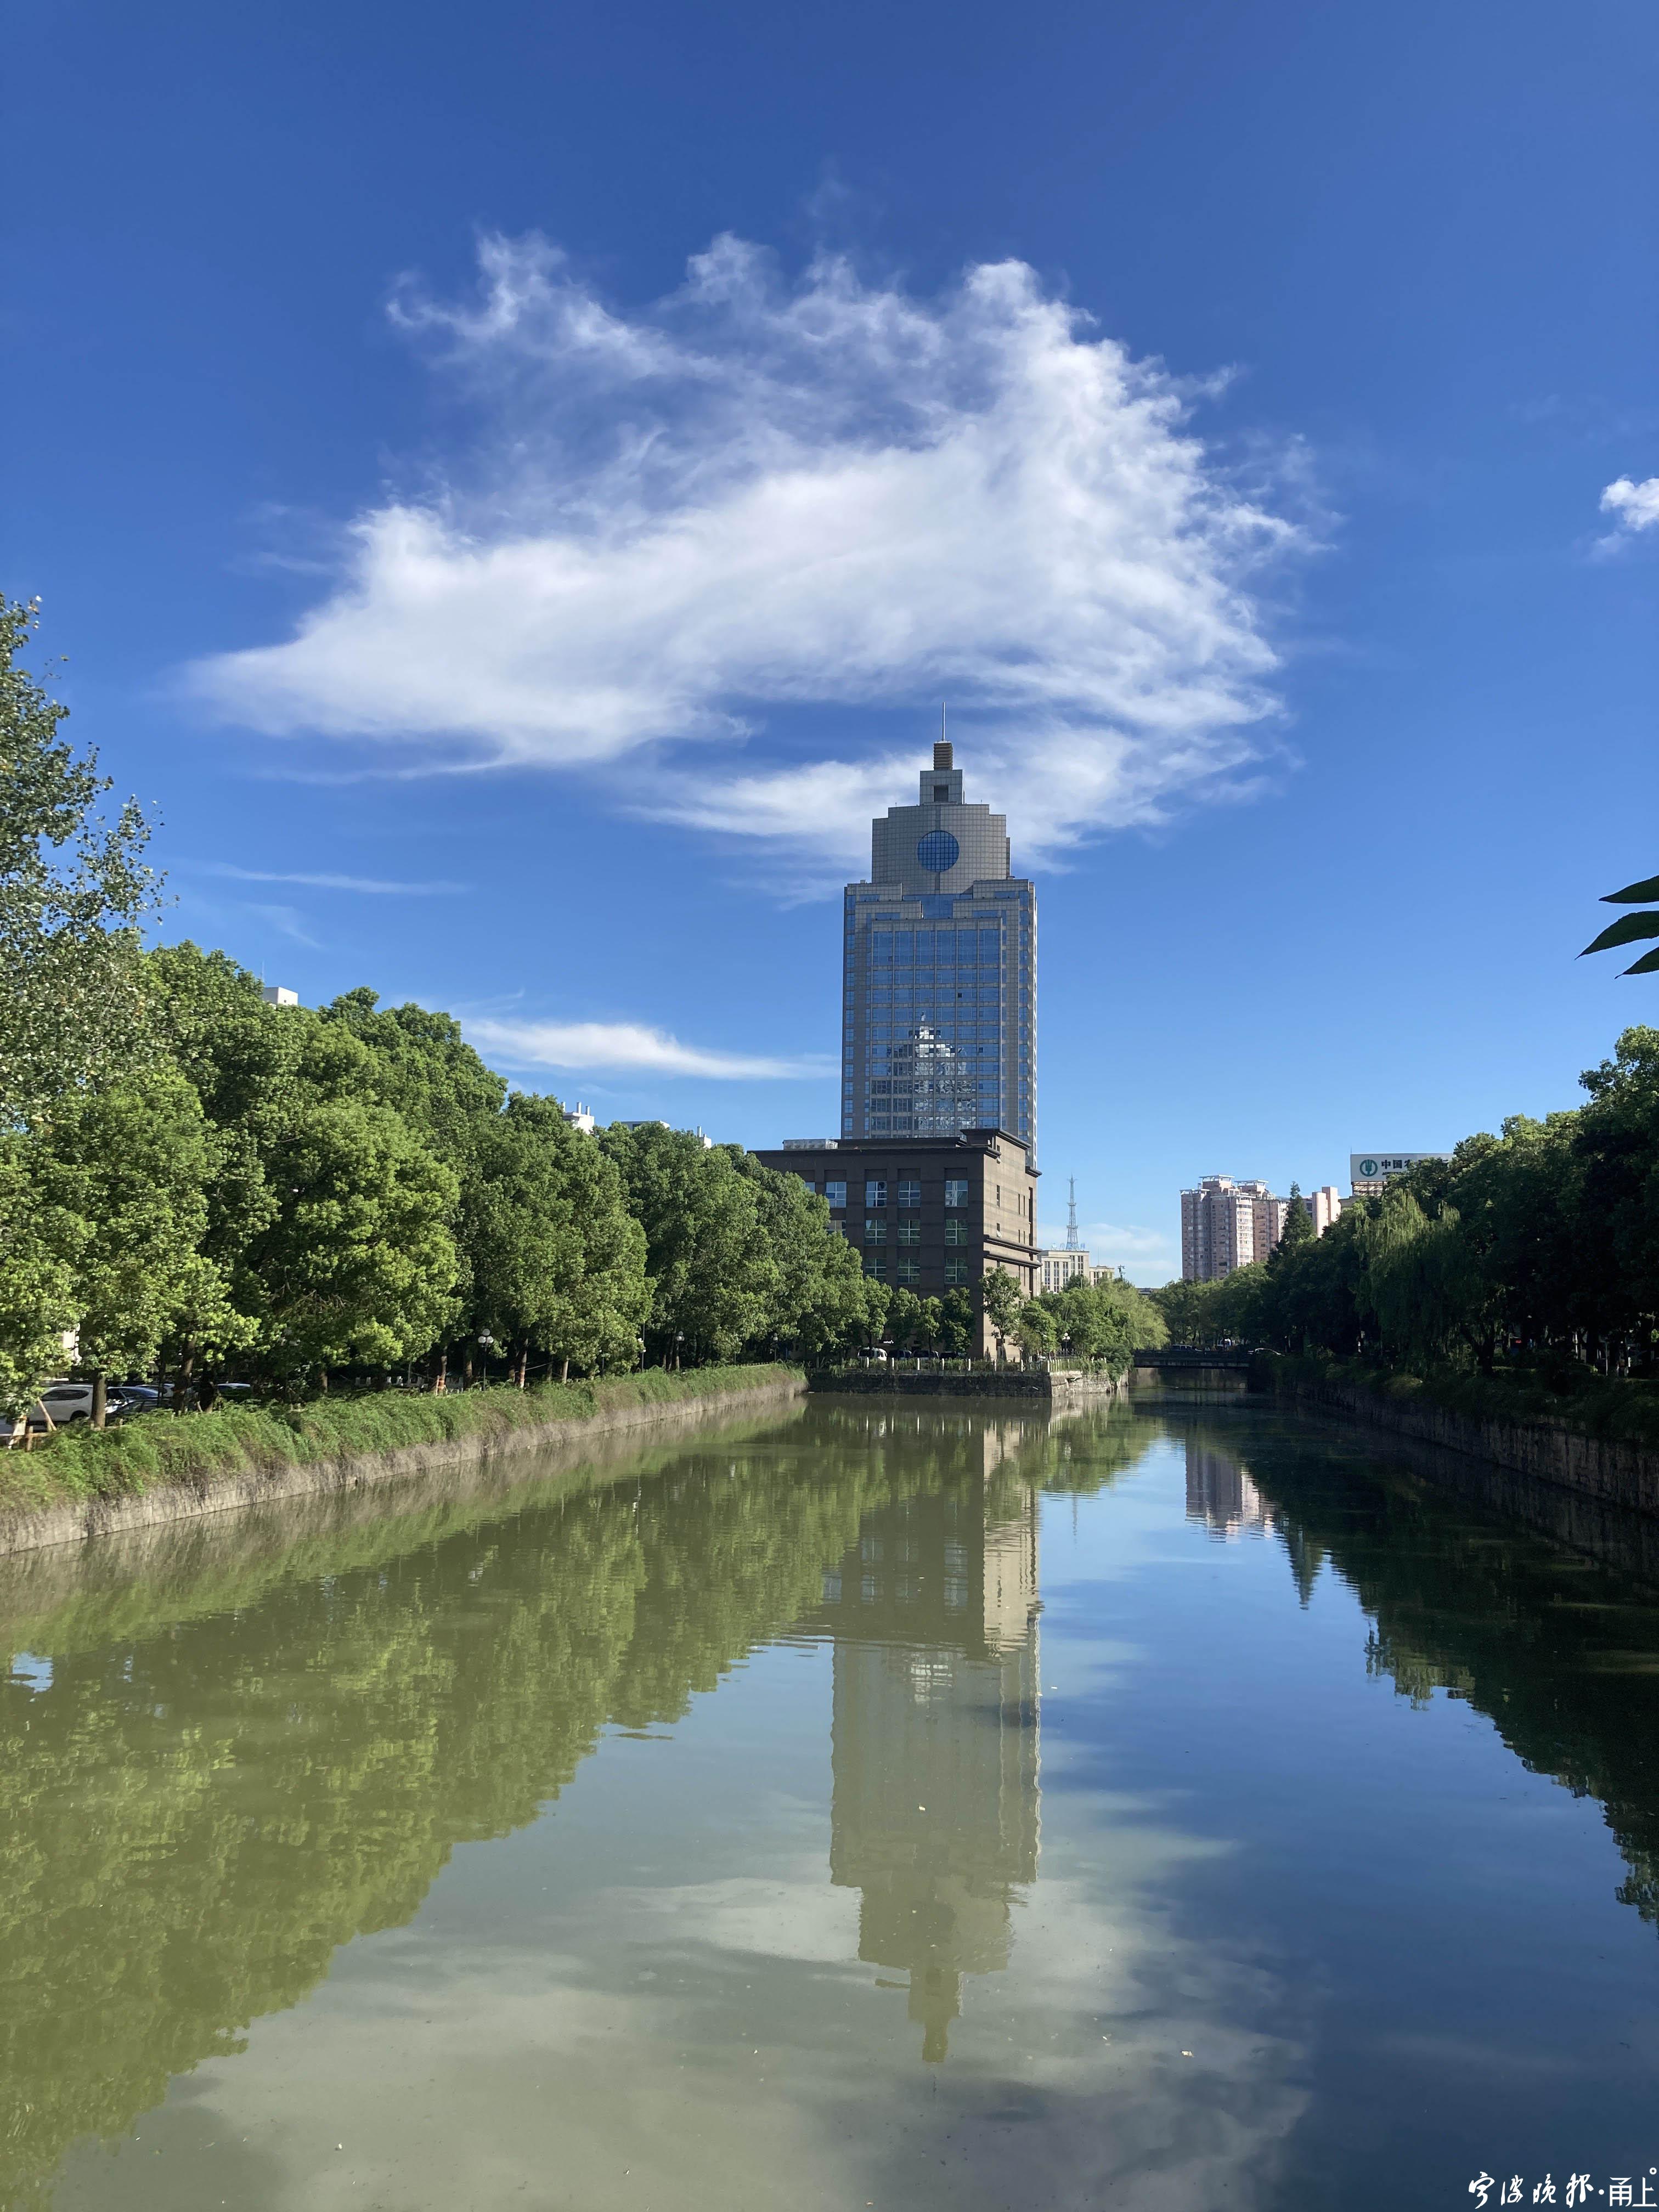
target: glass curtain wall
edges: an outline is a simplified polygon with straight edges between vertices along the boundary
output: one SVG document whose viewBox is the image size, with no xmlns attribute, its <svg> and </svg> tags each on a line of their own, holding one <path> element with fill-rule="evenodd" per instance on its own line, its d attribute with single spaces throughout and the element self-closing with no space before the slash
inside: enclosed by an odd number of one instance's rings
<svg viewBox="0 0 1659 2212">
<path fill-rule="evenodd" d="M 950 1135 L 966 1127 L 994 1125 L 1002 1118 L 1003 932 L 1001 927 L 935 926 L 908 928 L 872 928 L 864 933 L 868 1084 L 866 1127 L 872 1133 Z"/>
</svg>

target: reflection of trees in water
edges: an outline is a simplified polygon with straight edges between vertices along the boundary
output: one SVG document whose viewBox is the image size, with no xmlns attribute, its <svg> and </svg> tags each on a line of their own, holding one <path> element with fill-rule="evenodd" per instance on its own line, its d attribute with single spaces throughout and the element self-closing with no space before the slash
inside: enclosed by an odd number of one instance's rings
<svg viewBox="0 0 1659 2212">
<path fill-rule="evenodd" d="M 204 1547 L 199 1572 L 175 1562 L 154 1580 L 96 1591 L 92 1577 L 66 1603 L 7 1634 L 53 1660 L 49 1688 L 0 1681 L 0 2205 L 43 2199 L 63 2149 L 80 2134 L 119 2132 L 164 2093 L 169 2075 L 229 2049 L 254 2017 L 298 2002 L 351 1936 L 407 1922 L 455 1845 L 525 1824 L 568 1781 L 605 1724 L 671 1722 L 757 1643 L 782 1632 L 821 1600 L 823 1569 L 855 1544 L 862 1516 L 971 1477 L 994 1518 L 1017 1516 L 1059 1449 L 1044 1420 L 913 1425 L 815 1406 L 799 1420 L 642 1454 L 626 1474 L 585 1488 L 579 1476 L 532 1505 L 448 1502 L 238 1557 L 222 1542 Z"/>
<path fill-rule="evenodd" d="M 1522 1765 L 1598 1801 L 1631 1874 L 1616 1894 L 1649 1921 L 1659 1923 L 1659 1607 L 1641 1585 L 1525 1528 L 1477 1514 L 1440 1483 L 1376 1464 L 1322 1437 L 1311 1446 L 1277 1431 L 1251 1440 L 1249 1470 L 1267 1500 L 1304 1594 L 1324 1557 L 1352 1588 L 1374 1623 L 1366 1665 L 1417 1702 L 1439 1689 L 1485 1713 Z"/>
</svg>

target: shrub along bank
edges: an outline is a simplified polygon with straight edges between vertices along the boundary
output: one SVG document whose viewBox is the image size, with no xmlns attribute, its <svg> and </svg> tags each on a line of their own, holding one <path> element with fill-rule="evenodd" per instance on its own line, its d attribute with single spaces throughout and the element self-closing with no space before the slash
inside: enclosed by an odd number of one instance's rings
<svg viewBox="0 0 1659 2212">
<path fill-rule="evenodd" d="M 317 1399 L 299 1406 L 231 1404 L 183 1419 L 154 1413 L 103 1432 L 80 1426 L 60 1433 L 46 1451 L 0 1455 L 0 1513 L 137 1495 L 173 1485 L 194 1485 L 387 1452 L 410 1446 L 470 1439 L 498 1442 L 554 1424 L 594 1421 L 637 1407 L 685 1405 L 715 1397 L 739 1397 L 789 1382 L 798 1371 L 782 1364 L 712 1366 L 678 1374 L 653 1369 L 637 1375 L 518 1389 L 506 1386 L 450 1395 L 387 1391 Z"/>
</svg>

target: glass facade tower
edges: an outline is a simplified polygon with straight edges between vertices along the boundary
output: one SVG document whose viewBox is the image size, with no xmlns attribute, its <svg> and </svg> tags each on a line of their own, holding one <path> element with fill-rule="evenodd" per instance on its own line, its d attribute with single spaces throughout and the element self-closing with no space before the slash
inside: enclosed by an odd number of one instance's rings
<svg viewBox="0 0 1659 2212">
<path fill-rule="evenodd" d="M 1030 882 L 1012 878 L 1006 817 L 966 801 L 950 744 L 940 743 L 921 775 L 919 803 L 895 807 L 872 823 L 872 877 L 845 891 L 842 1137 L 951 1136 L 966 1127 L 997 1127 L 1018 1136 L 1034 1156 L 1036 1144 L 1036 896 Z"/>
</svg>

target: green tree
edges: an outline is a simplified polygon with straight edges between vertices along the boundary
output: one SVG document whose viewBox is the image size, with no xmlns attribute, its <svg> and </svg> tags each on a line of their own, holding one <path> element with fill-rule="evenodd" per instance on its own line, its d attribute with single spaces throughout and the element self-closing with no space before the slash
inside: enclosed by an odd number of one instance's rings
<svg viewBox="0 0 1659 2212">
<path fill-rule="evenodd" d="M 775 1171 L 747 1151 L 726 1146 L 722 1154 L 752 1188 L 767 1275 L 765 1312 L 752 1335 L 753 1348 L 766 1356 L 787 1347 L 808 1358 L 855 1340 L 865 1322 L 866 1298 L 860 1261 L 855 1250 L 833 1227 L 827 1201 L 795 1175 Z"/>
<path fill-rule="evenodd" d="M 131 799 L 108 822 L 95 811 L 110 787 L 92 752 L 76 753 L 62 734 L 67 713 L 20 662 L 35 626 L 34 608 L 0 599 L 0 1407 L 15 1415 L 66 1362 L 65 1343 L 80 1319 L 74 1273 L 90 1225 L 56 1192 L 48 1136 L 52 1126 L 101 1074 L 137 1066 L 149 1042 L 138 931 L 158 904 L 158 880 L 144 860 L 150 825 Z"/>
<path fill-rule="evenodd" d="M 1293 1181 L 1290 1187 L 1285 1217 L 1279 1241 L 1267 1260 L 1269 1267 L 1288 1264 L 1304 1247 L 1316 1240 L 1314 1225 L 1297 1182 Z"/>
<path fill-rule="evenodd" d="M 520 1380 L 532 1348 L 556 1358 L 565 1376 L 572 1363 L 590 1372 L 632 1364 L 638 1331 L 650 1310 L 651 1285 L 645 1272 L 646 1236 L 626 1208 L 620 1173 L 592 1139 L 569 1127 L 556 1100 L 519 1094 L 470 1141 L 469 1182 L 462 1206 L 464 1234 L 473 1271 L 472 1314 L 501 1344 L 520 1349 Z"/>
<path fill-rule="evenodd" d="M 727 1147 L 705 1148 L 700 1137 L 654 1124 L 631 1129 L 614 1123 L 599 1134 L 600 1146 L 621 1173 L 629 1209 L 643 1227 L 647 1241 L 647 1267 L 654 1285 L 648 1330 L 663 1364 L 734 1358 L 750 1340 L 762 1337 L 776 1315 L 778 1286 L 775 1259 L 763 1232 L 757 1184 L 739 1171 Z"/>
<path fill-rule="evenodd" d="M 253 1362 L 270 1379 L 290 1381 L 341 1364 L 383 1367 L 420 1357 L 440 1340 L 458 1310 L 459 1261 L 451 1226 L 459 1207 L 459 1180 L 379 1092 L 375 1058 L 346 1024 L 303 1008 L 265 1006 L 255 978 L 225 957 L 185 945 L 153 952 L 148 963 L 161 1028 L 221 1140 L 203 1249 L 225 1277 L 234 1310 L 252 1326 Z M 175 1347 L 187 1370 L 195 1351 L 186 1341 Z"/>
<path fill-rule="evenodd" d="M 72 1278 L 79 1367 L 94 1376 L 94 1423 L 103 1426 L 106 1376 L 149 1369 L 168 1337 L 184 1337 L 210 1355 L 244 1346 L 253 1340 L 253 1326 L 231 1304 L 226 1279 L 202 1249 L 208 1219 L 207 1193 L 215 1172 L 218 1147 L 195 1090 L 179 1069 L 164 1062 L 141 1069 L 127 1081 L 82 1092 L 63 1102 L 50 1129 L 50 1179 L 60 1207 L 85 1224 L 75 1248 Z"/>
<path fill-rule="evenodd" d="M 922 1303 L 913 1291 L 902 1285 L 893 1289 L 886 1316 L 886 1331 L 896 1352 L 906 1352 L 916 1349 L 922 1316 Z"/>
<path fill-rule="evenodd" d="M 1006 1358 L 1006 1342 L 1012 1333 L 1024 1302 L 1018 1283 L 1012 1275 L 1000 1268 L 992 1268 L 981 1279 L 977 1286 L 979 1310 L 997 1340 L 999 1364 Z"/>
<path fill-rule="evenodd" d="M 1054 1319 L 1037 1299 L 1030 1299 L 1021 1304 L 1013 1323 L 1012 1333 L 1028 1358 L 1053 1352 L 1057 1340 L 1057 1334 Z"/>
<path fill-rule="evenodd" d="M 138 932 L 158 903 L 158 879 L 143 858 L 151 830 L 140 806 L 130 799 L 109 823 L 94 811 L 112 784 L 98 774 L 95 753 L 76 754 L 60 732 L 68 714 L 19 663 L 36 621 L 33 607 L 0 600 L 0 1126 L 13 1127 L 51 1115 L 59 1100 L 106 1069 L 130 1067 L 147 1036 Z M 27 1269 L 34 1263 L 20 1253 L 15 1262 Z"/>
<path fill-rule="evenodd" d="M 939 1350 L 948 1357 L 959 1358 L 969 1356 L 974 1341 L 975 1319 L 972 1293 L 965 1288 L 960 1287 L 947 1291 L 940 1303 L 941 1313 L 938 1338 Z"/>
<path fill-rule="evenodd" d="M 45 1149 L 40 1139 L 19 1131 L 0 1129 L 0 1413 L 15 1419 L 33 1401 L 43 1381 L 64 1370 L 66 1345 L 78 1318 L 74 1266 L 89 1229 L 83 1218 L 64 1206 L 52 1191 Z"/>
</svg>

